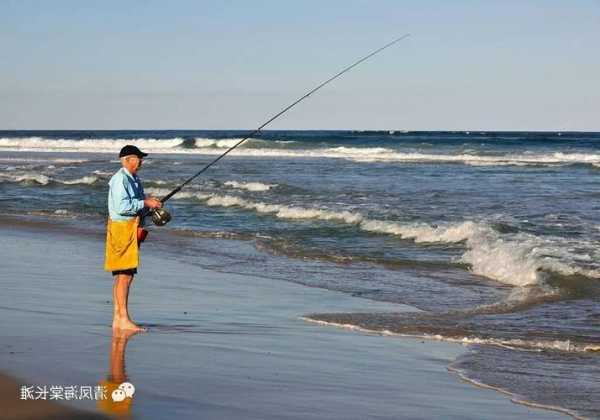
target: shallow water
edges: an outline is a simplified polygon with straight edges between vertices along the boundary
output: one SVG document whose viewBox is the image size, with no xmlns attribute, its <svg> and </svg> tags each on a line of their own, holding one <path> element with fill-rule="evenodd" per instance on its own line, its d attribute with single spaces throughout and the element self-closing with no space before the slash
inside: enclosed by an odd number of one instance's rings
<svg viewBox="0 0 600 420">
<path fill-rule="evenodd" d="M 168 250 L 182 259 L 226 272 L 257 273 L 274 278 L 346 292 L 369 299 L 406 303 L 425 311 L 417 314 L 354 313 L 311 314 L 311 318 L 338 324 L 349 324 L 372 330 L 475 343 L 478 349 L 454 364 L 463 376 L 517 395 L 521 399 L 560 407 L 586 417 L 600 417 L 600 376 L 588 374 L 600 370 L 600 365 L 600 292 L 600 225 L 597 221 L 599 191 L 595 179 L 600 170 L 600 134 L 590 133 L 268 132 L 238 148 L 168 203 L 175 220 L 163 229 L 173 237 Z M 140 173 L 148 194 L 163 195 L 236 142 L 243 133 L 198 131 L 120 132 L 0 132 L 0 212 L 7 214 L 30 214 L 101 227 L 106 215 L 107 180 L 120 167 L 115 153 L 126 143 L 136 144 L 151 154 Z M 195 236 L 215 238 L 220 246 L 211 248 L 194 241 Z M 247 248 L 226 245 L 231 239 L 247 242 Z M 580 390 L 576 399 L 570 396 L 573 389 Z"/>
</svg>

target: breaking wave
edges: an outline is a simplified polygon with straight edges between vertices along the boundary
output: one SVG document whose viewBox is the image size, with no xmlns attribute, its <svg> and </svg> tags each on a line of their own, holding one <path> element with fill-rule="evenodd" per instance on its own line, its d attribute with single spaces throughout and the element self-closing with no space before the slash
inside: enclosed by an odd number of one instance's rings
<svg viewBox="0 0 600 420">
<path fill-rule="evenodd" d="M 195 146 L 199 148 L 221 148 L 226 149 L 231 147 L 238 143 L 243 138 L 223 139 L 195 138 Z M 252 140 L 250 138 L 238 147 L 248 147 L 248 146 Z"/>
<path fill-rule="evenodd" d="M 301 207 L 250 201 L 236 196 L 191 192 L 182 192 L 173 198 L 180 199 L 195 198 L 205 202 L 208 206 L 231 207 L 235 206 L 265 214 L 272 214 L 279 218 L 292 219 L 315 219 L 344 222 L 351 224 L 357 223 L 364 219 L 362 215 L 346 211 L 333 211 L 317 209 L 309 209 Z M 146 192 L 159 196 L 166 195 L 169 191 L 163 189 L 149 188 Z"/>
<path fill-rule="evenodd" d="M 580 274 L 593 278 L 600 278 L 600 271 L 598 267 L 584 268 L 579 263 L 589 264 L 593 259 L 589 254 L 572 251 L 572 245 L 566 238 L 550 237 L 542 238 L 531 234 L 521 233 L 506 235 L 500 233 L 487 223 L 468 221 L 435 226 L 424 224 L 406 224 L 384 221 L 365 221 L 360 226 L 365 230 L 396 235 L 406 239 L 412 239 L 418 243 L 453 243 L 464 242 L 467 249 L 460 260 L 469 265 L 474 273 L 515 286 L 523 286 L 537 284 L 545 280 L 545 271 L 558 273 L 567 276 Z M 577 246 L 581 247 L 583 242 L 579 241 Z"/>
<path fill-rule="evenodd" d="M 81 159 L 59 158 L 32 158 L 10 157 L 0 157 L 0 162 L 4 162 L 35 163 L 44 163 L 48 162 L 61 163 L 83 163 L 90 161 L 87 159 Z"/>
<path fill-rule="evenodd" d="M 422 223 L 404 223 L 369 219 L 359 212 L 341 211 L 257 202 L 235 196 L 197 192 L 182 192 L 173 198 L 180 199 L 194 198 L 203 201 L 207 206 L 228 207 L 237 207 L 285 219 L 314 219 L 354 225 L 359 229 L 368 232 L 393 235 L 419 243 L 440 243 L 457 244 L 466 248 L 458 262 L 466 264 L 473 273 L 513 286 L 522 286 L 545 284 L 548 278 L 548 272 L 566 276 L 581 275 L 594 279 L 600 279 L 600 268 L 593 261 L 598 260 L 597 256 L 592 256 L 587 253 L 576 251 L 567 239 L 555 237 L 540 237 L 526 233 L 504 234 L 497 231 L 489 223 L 469 221 L 442 224 L 435 226 Z M 147 192 L 160 196 L 169 193 L 166 189 L 149 188 Z M 579 240 L 578 247 L 583 244 Z"/>
<path fill-rule="evenodd" d="M 56 182 L 68 185 L 83 184 L 91 185 L 92 184 L 96 183 L 99 179 L 98 177 L 94 176 L 85 176 L 83 177 L 71 180 L 53 180 Z"/>
<path fill-rule="evenodd" d="M 0 182 L 22 183 L 29 184 L 48 185 L 52 183 L 57 183 L 67 185 L 92 185 L 99 181 L 99 177 L 95 176 L 86 176 L 79 178 L 68 180 L 57 179 L 43 174 L 35 173 L 28 173 L 12 174 L 0 173 Z"/>
<path fill-rule="evenodd" d="M 183 144 L 184 138 L 162 139 L 147 139 L 143 138 L 133 139 L 84 139 L 80 140 L 64 139 L 51 139 L 40 137 L 29 137 L 27 138 L 0 138 L 0 150 L 11 151 L 49 151 L 72 152 L 87 152 L 110 153 L 117 152 L 126 144 L 132 144 L 144 150 L 159 152 L 163 151 L 167 152 L 172 149 Z"/>
<path fill-rule="evenodd" d="M 94 170 L 93 173 L 100 176 L 112 176 L 114 172 L 104 171 L 98 170 Z"/>
<path fill-rule="evenodd" d="M 267 191 L 276 186 L 272 184 L 266 184 L 258 182 L 245 182 L 229 181 L 225 181 L 224 185 L 237 189 L 241 189 L 256 192 Z"/>
<path fill-rule="evenodd" d="M 326 143 L 250 139 L 231 152 L 231 155 L 257 157 L 330 158 L 351 160 L 358 162 L 442 163 L 452 163 L 476 166 L 494 166 L 511 165 L 522 166 L 587 164 L 597 168 L 600 164 L 600 154 L 592 153 L 536 152 L 528 152 L 508 154 L 487 154 L 474 151 L 450 153 L 426 153 L 416 150 L 402 150 L 386 147 L 354 147 L 344 146 L 332 147 Z M 22 151 L 104 153 L 114 153 L 126 144 L 133 144 L 152 153 L 166 154 L 179 153 L 217 155 L 239 142 L 241 138 L 214 139 L 204 138 L 185 139 L 180 137 L 167 139 L 147 138 L 125 139 L 105 138 L 91 139 L 55 139 L 40 137 L 0 137 L 0 151 Z"/>
</svg>

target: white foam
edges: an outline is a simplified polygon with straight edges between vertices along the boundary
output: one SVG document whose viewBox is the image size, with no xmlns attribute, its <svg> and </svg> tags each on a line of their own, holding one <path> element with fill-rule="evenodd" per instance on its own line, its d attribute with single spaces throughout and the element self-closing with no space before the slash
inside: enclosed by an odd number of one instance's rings
<svg viewBox="0 0 600 420">
<path fill-rule="evenodd" d="M 361 156 L 375 156 L 384 157 L 394 153 L 394 150 L 386 148 L 378 147 L 370 147 L 366 148 L 350 147 L 341 146 L 339 147 L 329 148 L 325 149 L 324 148 L 325 152 L 338 154 L 342 155 L 363 157 Z"/>
<path fill-rule="evenodd" d="M 238 138 L 215 139 L 207 138 L 195 138 L 194 141 L 195 147 L 202 149 L 202 148 L 217 149 L 228 149 L 240 142 L 244 137 L 240 137 Z M 239 145 L 240 149 L 251 147 L 256 147 L 267 148 L 274 145 L 279 145 L 283 148 L 292 144 L 298 143 L 296 141 L 268 140 L 257 139 L 249 138 Z"/>
<path fill-rule="evenodd" d="M 158 185 L 165 185 L 169 182 L 162 180 L 149 180 L 146 182 Z"/>
<path fill-rule="evenodd" d="M 368 231 L 396 235 L 406 239 L 412 239 L 418 243 L 452 243 L 465 242 L 466 251 L 459 260 L 471 266 L 472 273 L 493 279 L 509 285 L 520 286 L 543 284 L 544 278 L 543 271 L 550 271 L 566 275 L 580 274 L 594 278 L 600 278 L 600 270 L 580 267 L 577 262 L 594 260 L 591 256 L 573 251 L 564 238 L 552 237 L 543 238 L 524 233 L 514 234 L 501 234 L 486 223 L 469 221 L 433 226 L 425 224 L 407 224 L 385 221 L 364 220 L 359 226 Z M 591 243 L 588 248 L 594 248 Z M 578 245 L 585 245 L 580 241 Z"/>
<path fill-rule="evenodd" d="M 366 231 L 396 235 L 406 239 L 412 239 L 418 243 L 434 242 L 455 243 L 465 241 L 480 231 L 489 229 L 489 227 L 470 221 L 463 222 L 455 224 L 449 224 L 437 226 L 431 226 L 423 223 L 413 224 L 405 224 L 396 222 L 373 220 L 365 220 L 360 224 L 361 229 Z"/>
<path fill-rule="evenodd" d="M 56 180 L 54 181 L 59 182 L 68 185 L 82 184 L 86 184 L 90 185 L 96 182 L 99 178 L 95 176 L 84 176 L 84 177 L 71 180 Z"/>
<path fill-rule="evenodd" d="M 208 206 L 230 207 L 234 206 L 243 208 L 265 214 L 270 213 L 279 218 L 294 219 L 307 219 L 336 220 L 351 224 L 356 224 L 362 220 L 363 216 L 359 214 L 346 211 L 334 211 L 319 209 L 313 209 L 301 207 L 250 201 L 236 196 L 187 192 L 176 194 L 173 198 L 184 199 L 193 197 L 206 202 Z M 152 194 L 158 196 L 165 196 L 169 191 L 165 189 L 152 188 L 148 188 L 147 191 Z"/>
<path fill-rule="evenodd" d="M 31 158 L 9 157 L 0 157 L 0 162 L 25 162 L 30 163 L 37 162 L 45 162 L 68 163 L 83 163 L 90 161 L 87 159 L 81 159 L 59 158 Z"/>
<path fill-rule="evenodd" d="M 165 139 L 148 139 L 144 138 L 132 139 L 83 139 L 79 140 L 67 139 L 51 139 L 39 137 L 29 137 L 27 138 L 0 138 L 0 150 L 11 151 L 36 151 L 87 152 L 112 153 L 118 151 L 126 144 L 132 144 L 144 150 L 155 151 L 167 151 L 181 145 L 185 140 L 181 138 Z"/>
<path fill-rule="evenodd" d="M 524 233 L 514 234 L 501 234 L 485 222 L 465 221 L 434 226 L 421 223 L 404 223 L 369 219 L 357 212 L 328 210 L 250 201 L 236 196 L 188 192 L 183 192 L 173 197 L 179 199 L 194 198 L 204 201 L 210 206 L 230 207 L 234 206 L 285 219 L 314 219 L 332 221 L 355 225 L 360 229 L 371 232 L 394 235 L 420 243 L 458 243 L 463 242 L 466 249 L 460 260 L 470 266 L 473 273 L 513 286 L 544 285 L 544 271 L 550 271 L 566 275 L 580 274 L 593 278 L 600 278 L 600 271 L 598 267 L 586 268 L 579 266 L 577 262 L 598 260 L 597 256 L 578 253 L 562 238 L 554 237 L 542 238 Z M 169 191 L 165 189 L 151 189 L 147 190 L 159 196 L 166 195 Z"/>
<path fill-rule="evenodd" d="M 242 140 L 242 138 L 221 139 L 197 138 L 195 138 L 195 146 L 199 148 L 229 148 L 233 146 Z M 239 147 L 247 146 L 251 139 L 249 139 L 242 143 Z"/>
<path fill-rule="evenodd" d="M 511 285 L 521 286 L 537 284 L 544 284 L 545 272 L 553 272 L 568 276 L 578 274 L 593 278 L 600 278 L 600 271 L 597 267 L 585 268 L 578 264 L 583 261 L 590 260 L 590 255 L 578 253 L 571 245 L 567 239 L 556 237 L 541 238 L 530 234 L 521 233 L 504 236 L 492 230 L 472 236 L 467 242 L 468 249 L 461 258 L 463 262 L 470 264 L 474 273 L 498 280 Z M 593 244 L 588 244 L 588 248 L 593 248 Z M 581 240 L 579 246 L 585 245 Z"/>
<path fill-rule="evenodd" d="M 414 337 L 423 338 L 432 340 L 453 342 L 468 345 L 476 344 L 493 345 L 513 349 L 527 349 L 539 351 L 548 350 L 555 350 L 569 352 L 593 352 L 598 351 L 598 346 L 594 344 L 584 343 L 585 344 L 574 343 L 569 340 L 535 340 L 513 339 L 489 338 L 484 338 L 473 336 L 455 337 L 436 334 L 416 334 L 398 333 L 387 330 L 376 330 L 363 327 L 353 324 L 325 321 L 308 316 L 304 316 L 299 319 L 322 325 L 334 326 L 361 332 L 374 333 L 387 336 Z"/>
<path fill-rule="evenodd" d="M 36 173 L 4 174 L 0 173 L 0 179 L 15 183 L 28 182 L 33 182 L 42 185 L 47 185 L 51 179 L 47 176 L 42 174 Z"/>
<path fill-rule="evenodd" d="M 303 207 L 272 204 L 268 204 L 260 202 L 256 203 L 233 196 L 213 195 L 205 202 L 210 206 L 220 206 L 225 207 L 236 206 L 256 211 L 259 213 L 273 213 L 277 218 L 294 219 L 309 219 L 332 220 L 342 221 L 348 223 L 358 223 L 362 218 L 362 216 L 345 211 L 339 212 L 317 209 L 308 209 Z"/>
<path fill-rule="evenodd" d="M 272 185 L 273 184 L 266 184 L 258 182 L 245 182 L 229 181 L 225 181 L 224 185 L 237 189 L 242 189 L 256 192 L 263 191 L 267 191 L 276 186 L 276 184 Z"/>
<path fill-rule="evenodd" d="M 62 180 L 53 178 L 46 175 L 35 172 L 22 172 L 20 173 L 0 174 L 0 180 L 13 183 L 34 182 L 41 185 L 47 185 L 51 182 L 61 183 L 67 185 L 85 184 L 90 185 L 98 181 L 98 177 L 94 176 L 86 176 L 70 180 Z"/>
<path fill-rule="evenodd" d="M 210 194 L 204 194 L 196 192 L 186 191 L 179 191 L 172 199 L 174 200 L 196 198 L 194 199 L 205 200 L 210 197 Z M 172 191 L 170 189 L 154 187 L 145 188 L 145 194 L 156 197 L 161 197 L 167 195 Z"/>
<path fill-rule="evenodd" d="M 508 395 L 514 403 L 520 404 L 531 407 L 554 411 L 566 414 L 577 420 L 588 420 L 588 418 L 580 416 L 575 412 L 559 406 L 542 404 L 527 400 L 506 389 L 486 384 L 482 382 L 471 378 L 466 374 L 460 370 L 457 369 L 450 365 L 448 369 L 456 374 L 465 381 L 479 387 L 489 389 Z"/>
<path fill-rule="evenodd" d="M 254 157 L 276 158 L 280 157 L 303 158 L 329 158 L 344 159 L 360 162 L 446 163 L 458 163 L 476 166 L 515 165 L 519 166 L 536 165 L 554 165 L 580 163 L 600 166 L 600 154 L 586 153 L 570 153 L 558 152 L 536 153 L 526 152 L 519 154 L 493 155 L 479 154 L 475 151 L 453 153 L 425 153 L 418 151 L 408 151 L 379 147 L 328 147 L 301 149 L 288 149 L 289 141 L 267 141 L 259 139 L 250 139 L 232 151 L 230 155 Z M 133 144 L 144 150 L 160 154 L 194 154 L 217 155 L 239 142 L 242 138 L 220 139 L 196 138 L 194 141 L 195 147 L 187 148 L 180 147 L 184 142 L 184 138 L 160 139 L 147 138 L 129 139 L 84 139 L 80 140 L 64 139 L 51 139 L 39 137 L 16 138 L 0 138 L 0 150 L 9 151 L 67 152 L 98 153 L 113 153 L 126 144 Z"/>
<path fill-rule="evenodd" d="M 594 278 L 600 278 L 600 270 L 596 268 L 584 268 L 577 265 L 578 262 L 595 260 L 590 254 L 576 253 L 565 238 L 549 237 L 543 238 L 523 233 L 502 235 L 486 223 L 469 221 L 433 226 L 425 224 L 405 224 L 386 221 L 364 220 L 359 227 L 368 231 L 396 235 L 406 239 L 412 239 L 418 243 L 456 243 L 464 241 L 467 249 L 459 261 L 469 264 L 474 273 L 514 286 L 524 286 L 543 283 L 544 277 L 543 271 L 550 271 L 566 275 L 580 274 Z M 593 248 L 593 244 L 587 244 L 586 248 Z M 586 245 L 579 241 L 578 246 Z"/>
<path fill-rule="evenodd" d="M 524 162 L 512 160 L 501 161 L 497 160 L 488 161 L 478 160 L 465 160 L 464 162 L 466 165 L 479 167 L 496 166 L 522 166 L 537 165 L 537 163 L 529 162 Z M 549 166 L 553 166 L 560 165 L 557 163 L 544 163 L 539 165 Z"/>
<path fill-rule="evenodd" d="M 361 154 L 357 153 L 353 158 L 354 160 L 367 162 L 380 161 L 390 161 L 424 163 L 430 162 L 449 163 L 461 163 L 475 166 L 508 165 L 516 165 L 520 166 L 533 165 L 550 165 L 579 163 L 600 164 L 600 154 L 566 153 L 559 152 L 555 153 L 529 154 L 529 153 L 518 154 L 496 155 L 480 155 L 472 153 L 444 154 L 433 154 L 417 152 L 412 152 L 408 153 L 392 151 L 387 153 L 375 152 L 366 150 Z"/>
<path fill-rule="evenodd" d="M 538 269 L 542 267 L 540 261 L 536 254 L 537 248 L 533 248 L 527 243 L 522 243 L 517 240 L 507 241 L 500 239 L 499 235 L 489 225 L 468 221 L 440 226 L 432 226 L 425 224 L 404 224 L 393 222 L 368 220 L 362 223 L 360 227 L 367 231 L 397 235 L 406 239 L 412 239 L 418 243 L 450 243 L 465 242 L 467 249 L 460 260 L 470 265 L 472 270 L 476 274 L 497 280 L 507 284 L 519 286 L 534 284 L 539 281 Z"/>
</svg>

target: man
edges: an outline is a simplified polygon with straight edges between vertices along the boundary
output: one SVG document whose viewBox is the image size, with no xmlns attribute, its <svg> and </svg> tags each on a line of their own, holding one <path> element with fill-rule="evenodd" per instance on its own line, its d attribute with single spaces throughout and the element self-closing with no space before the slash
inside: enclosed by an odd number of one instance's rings
<svg viewBox="0 0 600 420">
<path fill-rule="evenodd" d="M 114 277 L 113 294 L 113 302 L 114 306 L 112 327 L 114 331 L 132 330 L 137 331 L 144 330 L 131 320 L 128 311 L 128 303 L 129 289 L 131 285 L 139 263 L 139 246 L 137 232 L 142 223 L 140 215 L 144 208 L 152 209 L 161 207 L 162 203 L 157 199 L 145 196 L 141 182 L 136 173 L 141 167 L 143 158 L 148 155 L 135 146 L 131 145 L 125 145 L 118 154 L 123 167 L 113 175 L 109 183 L 108 203 L 109 217 L 107 225 L 107 230 L 105 260 L 105 271 L 111 271 Z"/>
</svg>

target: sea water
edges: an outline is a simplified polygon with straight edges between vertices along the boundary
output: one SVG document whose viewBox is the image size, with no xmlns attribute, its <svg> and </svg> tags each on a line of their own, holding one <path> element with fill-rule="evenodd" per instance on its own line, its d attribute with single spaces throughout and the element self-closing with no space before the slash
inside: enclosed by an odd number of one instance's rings
<svg viewBox="0 0 600 420">
<path fill-rule="evenodd" d="M 406 335 L 466 343 L 471 350 L 448 367 L 465 379 L 513 394 L 516 401 L 560 409 L 577 416 L 600 418 L 600 133 L 341 131 L 267 131 L 247 141 L 167 202 L 174 220 L 161 230 L 175 237 L 186 237 L 185 245 L 167 250 L 189 261 L 208 261 L 202 238 L 216 239 L 224 245 L 210 251 L 209 266 L 216 270 L 260 275 L 344 292 L 368 299 L 405 303 L 420 309 L 412 313 L 337 313 L 299 314 L 318 323 L 349 326 L 392 335 Z M 123 144 L 134 144 L 150 154 L 139 173 L 148 195 L 162 196 L 244 137 L 242 131 L 0 131 L 0 212 L 52 219 L 102 228 L 107 215 L 106 200 L 109 178 L 120 166 L 117 155 Z M 227 245 L 228 241 L 244 241 L 256 251 L 250 255 Z"/>
</svg>

